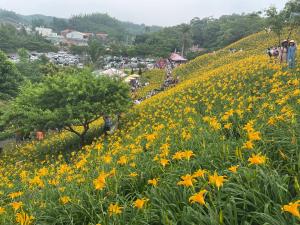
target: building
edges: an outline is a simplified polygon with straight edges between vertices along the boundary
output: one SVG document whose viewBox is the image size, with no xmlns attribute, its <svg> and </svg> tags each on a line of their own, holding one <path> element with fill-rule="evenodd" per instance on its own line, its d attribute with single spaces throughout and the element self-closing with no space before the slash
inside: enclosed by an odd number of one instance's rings
<svg viewBox="0 0 300 225">
<path fill-rule="evenodd" d="M 180 55 L 176 53 L 172 53 L 169 58 L 172 62 L 179 63 L 183 63 L 187 61 L 187 59 L 186 59 Z"/>
<path fill-rule="evenodd" d="M 96 33 L 96 37 L 97 37 L 103 40 L 107 40 L 108 36 L 108 34 L 107 33 L 99 32 L 101 33 Z"/>
<path fill-rule="evenodd" d="M 183 57 L 180 55 L 176 53 L 172 53 L 169 58 L 169 60 L 173 65 L 174 66 L 176 67 L 182 64 L 187 62 L 188 60 Z"/>
<path fill-rule="evenodd" d="M 86 39 L 84 33 L 82 33 L 77 31 L 74 31 L 67 33 L 66 36 L 67 39 L 78 40 L 82 40 Z"/>
<path fill-rule="evenodd" d="M 189 51 L 194 52 L 203 52 L 207 49 L 201 48 L 197 45 L 193 45 L 189 50 Z"/>
<path fill-rule="evenodd" d="M 95 35 L 92 33 L 83 33 L 85 39 L 89 39 Z"/>
<path fill-rule="evenodd" d="M 60 45 L 58 44 L 63 43 L 65 38 L 62 36 L 55 33 L 52 33 L 52 35 L 46 37 L 46 41 L 47 40 L 51 41 L 54 45 Z"/>
<path fill-rule="evenodd" d="M 37 27 L 36 26 L 35 30 L 37 33 L 44 37 L 46 37 L 51 36 L 53 32 L 51 28 Z"/>
<path fill-rule="evenodd" d="M 65 37 L 66 39 L 67 34 L 75 30 L 67 29 L 62 31 L 61 32 L 61 36 Z"/>
</svg>

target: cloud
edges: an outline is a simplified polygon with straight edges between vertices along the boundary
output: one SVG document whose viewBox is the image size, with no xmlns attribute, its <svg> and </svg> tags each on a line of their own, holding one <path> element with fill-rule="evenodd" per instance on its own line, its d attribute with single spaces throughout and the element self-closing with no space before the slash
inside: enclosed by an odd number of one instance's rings
<svg viewBox="0 0 300 225">
<path fill-rule="evenodd" d="M 144 23 L 148 25 L 173 25 L 188 22 L 194 17 L 199 17 L 201 18 L 211 16 L 217 17 L 221 15 L 227 14 L 258 11 L 274 5 L 281 9 L 288 0 L 201 0 L 186 0 L 182 1 L 174 0 L 83 0 L 12 0 L 0 0 L 0 8 L 12 10 L 25 15 L 34 14 L 42 14 L 60 17 L 69 17 L 73 15 L 96 12 L 106 13 L 122 20 L 138 23 Z"/>
</svg>

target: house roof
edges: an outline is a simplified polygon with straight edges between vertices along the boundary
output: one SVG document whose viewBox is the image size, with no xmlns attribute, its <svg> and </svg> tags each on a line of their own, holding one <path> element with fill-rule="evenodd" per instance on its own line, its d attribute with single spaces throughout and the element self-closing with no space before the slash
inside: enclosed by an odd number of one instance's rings
<svg viewBox="0 0 300 225">
<path fill-rule="evenodd" d="M 74 31 L 75 30 L 70 29 L 66 29 L 66 30 L 61 31 L 61 33 L 66 33 Z"/>
<path fill-rule="evenodd" d="M 188 60 L 176 53 L 172 53 L 169 58 L 171 58 L 169 59 L 176 62 L 179 61 L 186 61 Z"/>
</svg>

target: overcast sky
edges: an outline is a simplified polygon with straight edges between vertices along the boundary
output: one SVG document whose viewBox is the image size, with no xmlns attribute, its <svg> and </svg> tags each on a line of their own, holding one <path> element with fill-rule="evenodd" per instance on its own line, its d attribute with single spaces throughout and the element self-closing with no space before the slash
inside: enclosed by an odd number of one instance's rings
<svg viewBox="0 0 300 225">
<path fill-rule="evenodd" d="M 201 18 L 211 16 L 217 17 L 221 15 L 227 14 L 258 11 L 273 5 L 281 9 L 288 0 L 0 0 L 0 8 L 11 10 L 24 15 L 35 14 L 41 14 L 66 18 L 76 14 L 98 12 L 105 13 L 124 21 L 128 21 L 141 24 L 142 23 L 149 25 L 165 25 L 163 26 L 176 25 L 184 22 L 188 22 L 194 17 L 199 17 Z"/>
</svg>

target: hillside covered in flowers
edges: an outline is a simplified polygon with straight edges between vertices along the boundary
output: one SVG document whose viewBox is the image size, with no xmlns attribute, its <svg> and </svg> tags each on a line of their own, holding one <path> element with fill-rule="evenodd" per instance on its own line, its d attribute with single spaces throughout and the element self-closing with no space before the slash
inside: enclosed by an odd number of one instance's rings
<svg viewBox="0 0 300 225">
<path fill-rule="evenodd" d="M 121 126 L 114 134 L 106 138 L 101 137 L 80 151 L 72 153 L 70 158 L 48 154 L 42 159 L 35 157 L 40 149 L 33 142 L 0 157 L 0 224 L 50 224 L 79 225 L 114 224 L 157 225 L 161 224 L 246 225 L 295 225 L 300 223 L 300 116 L 300 67 L 290 70 L 269 60 L 265 53 L 266 48 L 276 43 L 276 38 L 265 33 L 257 33 L 219 51 L 202 56 L 178 68 L 173 72 L 183 80 L 179 85 L 155 96 L 134 107 L 131 111 L 122 117 Z M 49 145 L 62 142 L 65 135 L 60 135 L 45 142 Z M 240 50 L 232 54 L 228 51 L 232 48 Z M 300 43 L 300 33 L 294 36 Z"/>
</svg>

